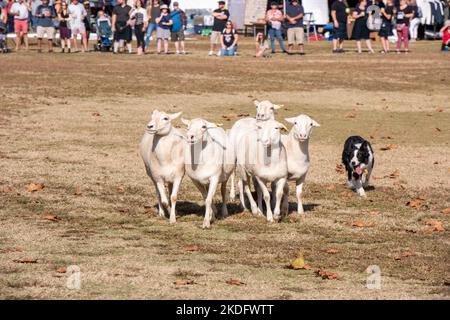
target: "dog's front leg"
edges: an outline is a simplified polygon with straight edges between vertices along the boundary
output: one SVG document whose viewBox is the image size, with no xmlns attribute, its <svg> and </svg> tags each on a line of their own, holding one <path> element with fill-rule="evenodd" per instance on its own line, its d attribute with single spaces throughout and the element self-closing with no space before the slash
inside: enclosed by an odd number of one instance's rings
<svg viewBox="0 0 450 320">
<path fill-rule="evenodd" d="M 355 178 L 355 188 L 359 196 L 364 197 L 366 197 L 365 191 L 362 185 L 361 178 L 361 176 L 357 177 L 359 178 Z"/>
</svg>

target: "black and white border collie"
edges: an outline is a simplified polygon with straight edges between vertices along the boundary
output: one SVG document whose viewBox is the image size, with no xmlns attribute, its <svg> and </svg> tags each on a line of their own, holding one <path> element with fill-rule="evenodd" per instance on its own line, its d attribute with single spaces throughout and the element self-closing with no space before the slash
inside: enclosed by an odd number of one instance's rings
<svg viewBox="0 0 450 320">
<path fill-rule="evenodd" d="M 374 155 L 373 150 L 369 142 L 359 136 L 350 136 L 345 142 L 342 157 L 342 161 L 346 169 L 348 176 L 348 186 L 355 189 L 359 195 L 365 197 L 365 191 L 363 187 L 368 187 L 370 176 L 374 166 Z M 366 175 L 364 183 L 361 182 L 364 172 Z"/>
</svg>

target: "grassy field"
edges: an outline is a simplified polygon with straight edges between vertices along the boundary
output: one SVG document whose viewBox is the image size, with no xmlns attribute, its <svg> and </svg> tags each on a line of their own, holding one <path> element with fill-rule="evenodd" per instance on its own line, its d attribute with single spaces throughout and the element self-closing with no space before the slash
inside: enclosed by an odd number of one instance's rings
<svg viewBox="0 0 450 320">
<path fill-rule="evenodd" d="M 0 299 L 155 299 L 166 298 L 207 299 L 450 299 L 450 216 L 443 209 L 450 207 L 450 55 L 441 53 L 437 42 L 415 42 L 409 55 L 358 55 L 352 51 L 342 55 L 331 55 L 329 43 L 316 43 L 306 46 L 307 56 L 276 55 L 270 59 L 257 60 L 252 57 L 253 42 L 246 40 L 240 45 L 240 57 L 227 59 L 207 56 L 207 40 L 198 39 L 187 44 L 190 54 L 185 56 L 86 54 L 38 54 L 34 51 L 0 55 Z M 310 148 L 312 165 L 305 187 L 306 215 L 299 217 L 287 216 L 279 223 L 271 224 L 240 211 L 238 203 L 229 203 L 230 217 L 215 222 L 210 230 L 201 230 L 203 209 L 200 195 L 187 177 L 183 180 L 176 226 L 156 216 L 156 195 L 138 153 L 138 145 L 152 110 L 183 111 L 186 118 L 201 117 L 231 126 L 234 120 L 224 119 L 240 113 L 254 114 L 253 99 L 267 99 L 286 106 L 276 115 L 279 120 L 306 112 L 322 125 L 313 132 Z M 351 134 L 361 135 L 372 142 L 376 159 L 374 175 L 367 199 L 361 199 L 345 188 L 345 175 L 337 170 L 344 140 Z M 382 273 L 382 289 L 373 291 L 366 288 L 366 267 L 378 264 Z M 81 290 L 67 289 L 65 267 L 76 264 L 81 269 Z M 301 271 L 286 268 L 300 253 L 309 267 Z M 315 274 L 318 270 L 337 273 L 337 280 L 324 279 Z M 44 185 L 44 189 L 33 192 L 26 191 L 31 183 Z M 291 193 L 291 208 L 296 207 Z"/>
</svg>

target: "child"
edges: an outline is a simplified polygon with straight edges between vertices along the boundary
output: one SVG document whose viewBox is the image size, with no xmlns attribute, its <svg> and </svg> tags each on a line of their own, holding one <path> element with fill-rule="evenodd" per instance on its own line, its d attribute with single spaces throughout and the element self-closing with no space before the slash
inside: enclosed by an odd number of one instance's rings
<svg viewBox="0 0 450 320">
<path fill-rule="evenodd" d="M 259 58 L 262 57 L 267 57 L 267 55 L 265 53 L 267 49 L 267 42 L 264 38 L 264 37 L 263 33 L 259 32 L 256 36 L 255 41 L 255 46 L 256 50 L 255 53 L 255 57 Z"/>
<path fill-rule="evenodd" d="M 442 28 L 441 28 L 440 32 L 442 35 L 443 40 L 442 45 L 442 51 L 449 51 L 450 41 L 450 20 L 447 20 Z"/>
<path fill-rule="evenodd" d="M 387 0 L 386 7 L 387 8 L 381 8 L 382 24 L 379 33 L 383 49 L 381 52 L 384 53 L 388 53 L 389 51 L 389 45 L 388 38 L 391 34 L 392 30 L 392 20 L 394 13 L 395 7 L 394 9 L 393 0 Z"/>
</svg>

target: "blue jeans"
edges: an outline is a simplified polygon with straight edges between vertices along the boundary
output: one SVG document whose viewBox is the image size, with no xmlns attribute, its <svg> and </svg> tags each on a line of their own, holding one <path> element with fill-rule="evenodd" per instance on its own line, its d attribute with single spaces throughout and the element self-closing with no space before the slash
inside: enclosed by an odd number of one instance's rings
<svg viewBox="0 0 450 320">
<path fill-rule="evenodd" d="M 153 23 L 149 23 L 146 31 L 145 42 L 145 48 L 148 48 L 150 43 L 150 38 L 154 30 L 156 33 L 157 25 L 158 24 Z"/>
<path fill-rule="evenodd" d="M 226 49 L 221 48 L 221 56 L 234 56 L 236 51 L 236 46 L 234 46 L 234 47 Z"/>
<path fill-rule="evenodd" d="M 277 39 L 281 49 L 283 52 L 286 51 L 281 34 L 281 30 L 279 29 L 270 29 L 269 32 L 271 47 L 272 52 L 274 53 L 275 51 L 275 36 Z"/>
</svg>

